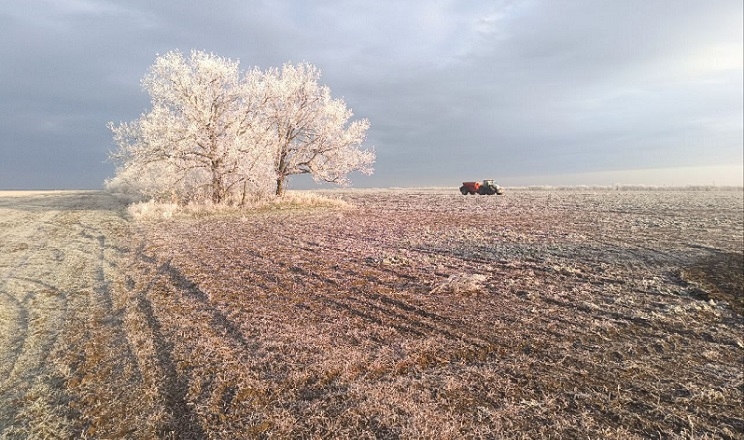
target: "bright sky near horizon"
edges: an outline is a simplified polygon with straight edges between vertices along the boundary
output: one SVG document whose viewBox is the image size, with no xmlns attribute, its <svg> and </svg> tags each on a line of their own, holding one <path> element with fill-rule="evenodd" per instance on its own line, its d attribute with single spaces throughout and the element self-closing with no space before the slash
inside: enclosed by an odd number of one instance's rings
<svg viewBox="0 0 744 440">
<path fill-rule="evenodd" d="M 3 0 L 0 7 L 0 189 L 96 189 L 113 173 L 113 166 L 105 161 L 113 145 L 106 123 L 134 120 L 150 106 L 139 82 L 160 52 L 197 49 L 240 60 L 243 69 L 277 67 L 286 62 L 310 61 L 324 71 L 321 80 L 359 116 L 371 121 L 366 145 L 375 148 L 378 156 L 374 176 L 353 176 L 354 187 L 459 185 L 459 181 L 493 178 L 503 185 L 562 184 L 744 185 L 744 49 L 742 0 L 515 0 L 467 1 L 455 0 L 379 1 L 225 0 L 220 2 L 121 0 Z M 304 179 L 296 179 L 297 186 L 308 186 Z"/>
</svg>

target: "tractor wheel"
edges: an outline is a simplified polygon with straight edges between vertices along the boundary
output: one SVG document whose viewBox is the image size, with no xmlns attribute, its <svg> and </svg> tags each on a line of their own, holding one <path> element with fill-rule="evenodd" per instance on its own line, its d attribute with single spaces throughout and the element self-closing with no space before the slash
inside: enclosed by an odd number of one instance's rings
<svg viewBox="0 0 744 440">
<path fill-rule="evenodd" d="M 467 195 L 468 193 L 468 191 L 466 187 L 462 186 L 461 188 L 460 186 L 460 191 L 462 194 L 463 195 Z"/>
<path fill-rule="evenodd" d="M 476 193 L 474 191 L 470 191 L 469 194 L 469 195 L 473 195 Z"/>
</svg>

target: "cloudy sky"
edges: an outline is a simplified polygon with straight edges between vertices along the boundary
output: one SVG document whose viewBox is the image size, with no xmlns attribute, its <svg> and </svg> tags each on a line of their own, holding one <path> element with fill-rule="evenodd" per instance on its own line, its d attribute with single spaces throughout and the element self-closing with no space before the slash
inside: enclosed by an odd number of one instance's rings
<svg viewBox="0 0 744 440">
<path fill-rule="evenodd" d="M 316 0 L 175 1 L 171 0 L 2 0 L 0 12 L 0 189 L 97 188 L 115 171 L 105 158 L 113 146 L 106 123 L 135 120 L 150 104 L 139 83 L 158 53 L 196 49 L 239 60 L 243 68 L 280 66 L 286 62 L 311 62 L 323 70 L 322 81 L 359 116 L 370 119 L 367 146 L 375 148 L 378 157 L 374 176 L 353 176 L 355 187 L 447 185 L 490 177 L 505 185 L 552 184 L 742 184 L 743 136 L 743 8 L 741 0 Z"/>
</svg>

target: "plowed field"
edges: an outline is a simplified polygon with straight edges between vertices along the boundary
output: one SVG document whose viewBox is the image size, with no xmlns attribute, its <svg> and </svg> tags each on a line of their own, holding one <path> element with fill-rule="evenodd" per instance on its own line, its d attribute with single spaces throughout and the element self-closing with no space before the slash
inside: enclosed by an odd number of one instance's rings
<svg viewBox="0 0 744 440">
<path fill-rule="evenodd" d="M 562 191 L 508 190 L 505 196 L 462 196 L 454 189 L 331 192 L 352 204 L 350 208 L 301 208 L 154 221 L 131 221 L 120 203 L 103 192 L 0 194 L 0 438 L 744 438 L 744 194 L 740 191 Z"/>
</svg>

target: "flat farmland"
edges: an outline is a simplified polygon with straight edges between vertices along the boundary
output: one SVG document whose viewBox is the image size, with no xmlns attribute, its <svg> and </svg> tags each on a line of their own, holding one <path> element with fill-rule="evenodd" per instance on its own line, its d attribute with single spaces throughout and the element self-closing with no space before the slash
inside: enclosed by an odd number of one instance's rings
<svg viewBox="0 0 744 440">
<path fill-rule="evenodd" d="M 333 191 L 325 194 L 346 201 L 348 207 L 276 209 L 154 221 L 131 220 L 121 204 L 105 192 L 0 196 L 0 437 L 192 438 L 744 438 L 744 193 L 740 190 L 509 190 L 502 196 L 461 196 L 456 189 Z"/>
</svg>

